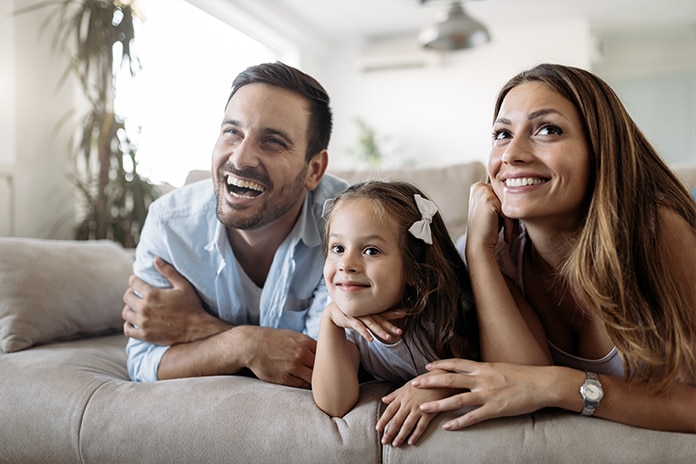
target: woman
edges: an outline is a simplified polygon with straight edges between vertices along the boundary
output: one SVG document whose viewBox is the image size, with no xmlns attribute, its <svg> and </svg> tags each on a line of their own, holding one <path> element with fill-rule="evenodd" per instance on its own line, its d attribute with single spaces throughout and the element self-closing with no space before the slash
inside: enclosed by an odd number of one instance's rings
<svg viewBox="0 0 696 464">
<path fill-rule="evenodd" d="M 545 407 L 557 407 L 649 429 L 696 432 L 696 204 L 633 122 L 616 95 L 605 82 L 585 70 L 545 63 L 515 77 L 502 88 L 495 106 L 492 148 L 488 164 L 489 184 L 478 183 L 472 187 L 465 251 L 479 320 L 482 356 L 488 364 L 455 359 L 432 362 L 427 368 L 450 371 L 443 374 L 418 377 L 412 384 L 420 388 L 460 388 L 466 392 L 421 405 L 424 412 L 438 412 L 464 407 L 477 407 L 442 426 L 446 429 L 459 429 L 489 418 L 529 413 Z"/>
</svg>

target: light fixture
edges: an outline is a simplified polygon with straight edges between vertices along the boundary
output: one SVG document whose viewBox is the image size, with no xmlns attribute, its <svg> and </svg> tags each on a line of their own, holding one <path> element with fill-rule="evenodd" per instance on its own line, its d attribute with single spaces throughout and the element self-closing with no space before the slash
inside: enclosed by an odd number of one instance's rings
<svg viewBox="0 0 696 464">
<path fill-rule="evenodd" d="M 474 47 L 489 42 L 491 38 L 489 32 L 483 24 L 469 16 L 459 2 L 452 2 L 447 12 L 442 16 L 438 22 L 422 31 L 419 37 L 420 42 L 424 48 L 444 51 L 465 49 Z"/>
</svg>

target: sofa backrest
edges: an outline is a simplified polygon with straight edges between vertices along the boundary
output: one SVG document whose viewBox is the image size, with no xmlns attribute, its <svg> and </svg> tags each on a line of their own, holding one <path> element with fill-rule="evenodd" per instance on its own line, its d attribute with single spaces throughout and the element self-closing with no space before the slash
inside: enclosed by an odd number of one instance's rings
<svg viewBox="0 0 696 464">
<path fill-rule="evenodd" d="M 401 180 L 411 182 L 420 188 L 430 199 L 436 203 L 454 241 L 466 231 L 468 208 L 469 191 L 472 184 L 479 181 L 485 181 L 486 173 L 484 165 L 479 162 L 471 162 L 439 167 L 391 169 L 347 169 L 341 170 L 329 169 L 330 173 L 345 180 L 351 184 L 366 180 Z M 210 171 L 196 170 L 189 173 L 185 182 L 186 184 L 210 177 Z"/>
</svg>

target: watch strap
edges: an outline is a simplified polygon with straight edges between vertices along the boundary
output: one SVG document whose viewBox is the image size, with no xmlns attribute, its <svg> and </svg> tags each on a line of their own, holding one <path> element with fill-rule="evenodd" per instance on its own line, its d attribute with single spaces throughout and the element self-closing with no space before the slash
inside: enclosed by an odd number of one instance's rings
<svg viewBox="0 0 696 464">
<path fill-rule="evenodd" d="M 583 399 L 583 409 L 580 415 L 587 416 L 592 416 L 594 413 L 600 402 L 603 397 L 603 390 L 597 374 L 590 372 L 586 372 L 586 377 L 585 381 L 581 387 L 580 392 Z M 599 389 L 600 394 L 598 399 L 594 400 L 588 398 L 585 392 L 585 389 L 589 384 Z"/>
</svg>

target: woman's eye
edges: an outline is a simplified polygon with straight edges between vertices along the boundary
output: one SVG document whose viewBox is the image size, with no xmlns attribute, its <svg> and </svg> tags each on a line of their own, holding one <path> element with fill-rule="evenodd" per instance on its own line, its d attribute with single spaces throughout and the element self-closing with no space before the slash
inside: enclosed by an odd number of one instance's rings
<svg viewBox="0 0 696 464">
<path fill-rule="evenodd" d="M 333 253 L 341 253 L 345 250 L 344 249 L 341 245 L 335 245 L 337 244 L 330 246 L 330 251 Z"/>
<path fill-rule="evenodd" d="M 504 130 L 497 130 L 493 131 L 492 136 L 492 137 L 494 141 L 496 141 L 506 139 L 510 137 L 510 133 L 508 131 Z"/>
<path fill-rule="evenodd" d="M 540 136 L 541 135 L 559 135 L 563 134 L 563 131 L 557 126 L 551 124 L 547 124 L 547 125 L 542 126 L 539 131 Z"/>
<path fill-rule="evenodd" d="M 379 249 L 378 249 L 374 247 L 369 247 L 364 250 L 364 254 L 372 256 L 377 255 L 380 253 Z"/>
</svg>

